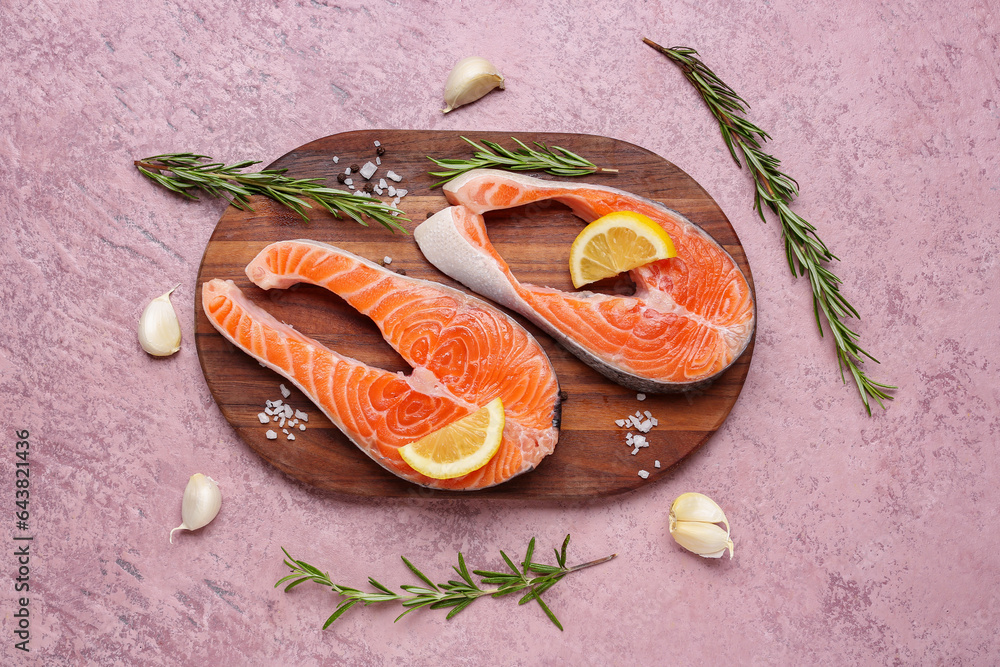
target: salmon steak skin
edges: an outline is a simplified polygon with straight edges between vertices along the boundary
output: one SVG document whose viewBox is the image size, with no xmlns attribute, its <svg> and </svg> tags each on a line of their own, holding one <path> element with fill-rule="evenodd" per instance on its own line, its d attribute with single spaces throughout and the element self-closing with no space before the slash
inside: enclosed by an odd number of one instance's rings
<svg viewBox="0 0 1000 667">
<path fill-rule="evenodd" d="M 202 306 L 213 327 L 238 348 L 295 384 L 358 448 L 385 469 L 413 483 L 435 489 L 468 491 L 490 487 L 533 469 L 556 447 L 560 414 L 559 386 L 549 359 L 537 341 L 512 318 L 482 300 L 440 284 L 401 275 L 337 247 L 310 240 L 291 240 L 269 244 L 245 267 L 248 279 L 262 289 L 283 289 L 302 282 L 326 288 L 375 322 L 385 339 L 414 370 L 408 374 L 376 368 L 336 352 L 278 320 L 250 300 L 233 281 L 212 280 L 202 285 Z M 438 480 L 416 472 L 401 458 L 398 449 L 468 415 L 498 396 L 503 401 L 505 422 L 500 448 L 484 467 L 457 478 Z"/>
<path fill-rule="evenodd" d="M 450 205 L 415 228 L 414 237 L 425 257 L 437 268 L 473 291 L 526 317 L 585 363 L 618 384 L 642 392 L 674 392 L 703 388 L 728 369 L 740 356 L 752 340 L 756 320 L 755 305 L 750 284 L 732 257 L 707 233 L 679 213 L 655 201 L 607 186 L 548 180 L 491 169 L 473 169 L 442 186 Z M 520 282 L 490 242 L 482 213 L 525 205 L 544 200 L 554 200 L 569 206 L 573 213 L 587 223 L 615 211 L 630 211 L 647 216 L 667 231 L 676 249 L 676 257 L 654 262 L 629 271 L 636 288 L 632 296 L 610 295 L 585 291 L 568 292 Z"/>
</svg>

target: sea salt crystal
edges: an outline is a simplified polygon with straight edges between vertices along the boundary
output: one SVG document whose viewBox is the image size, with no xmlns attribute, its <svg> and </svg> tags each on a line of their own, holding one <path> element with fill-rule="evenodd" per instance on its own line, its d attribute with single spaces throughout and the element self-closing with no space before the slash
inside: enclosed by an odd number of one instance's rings
<svg viewBox="0 0 1000 667">
<path fill-rule="evenodd" d="M 265 424 L 269 423 L 270 420 L 268 415 L 262 412 L 263 413 L 258 413 L 258 418 L 261 424 Z"/>
<path fill-rule="evenodd" d="M 390 185 L 389 185 L 387 190 L 389 198 L 390 197 L 395 197 L 396 195 L 396 190 L 394 186 Z"/>
<path fill-rule="evenodd" d="M 624 427 L 625 425 L 625 420 L 621 419 L 619 419 L 615 421 L 616 425 L 620 427 Z"/>
<path fill-rule="evenodd" d="M 272 408 L 268 407 L 264 409 L 264 414 L 268 415 L 272 415 L 274 414 L 274 410 Z"/>
<path fill-rule="evenodd" d="M 640 448 L 639 447 L 635 447 L 632 452 L 631 454 L 634 456 L 638 453 Z"/>
<path fill-rule="evenodd" d="M 278 415 L 276 415 L 272 417 L 272 421 L 277 422 L 281 417 Z"/>
<path fill-rule="evenodd" d="M 348 179 L 345 180 L 344 184 L 350 187 L 353 185 L 353 179 L 348 178 Z"/>
<path fill-rule="evenodd" d="M 378 167 L 374 164 L 370 162 L 366 162 L 361 168 L 360 173 L 366 180 L 371 178 L 372 175 L 376 172 Z"/>
<path fill-rule="evenodd" d="M 277 407 L 282 406 L 283 402 L 281 399 L 277 399 L 271 403 L 272 407 Z"/>
<path fill-rule="evenodd" d="M 379 187 L 384 190 L 388 187 L 386 182 L 384 178 L 380 178 L 379 183 Z"/>
<path fill-rule="evenodd" d="M 289 419 L 291 418 L 293 414 L 293 410 L 291 406 L 286 404 L 284 407 L 284 414 L 285 418 Z"/>
<path fill-rule="evenodd" d="M 280 384 L 279 386 L 281 393 L 284 398 L 288 398 L 289 397 L 291 392 L 284 384 Z"/>
<path fill-rule="evenodd" d="M 289 421 L 288 424 L 289 427 L 293 427 L 297 425 L 298 421 L 297 419 L 293 419 Z"/>
<path fill-rule="evenodd" d="M 381 165 L 381 161 L 380 157 L 376 157 L 375 159 L 376 161 L 376 165 Z"/>
<path fill-rule="evenodd" d="M 408 192 L 408 190 L 404 189 L 396 189 L 396 192 L 397 196 L 402 197 L 406 196 Z"/>
<path fill-rule="evenodd" d="M 636 435 L 633 439 L 633 444 L 637 447 L 648 447 L 649 444 L 645 437 L 641 435 Z"/>
<path fill-rule="evenodd" d="M 299 426 L 299 430 L 302 431 L 306 430 L 306 428 L 305 424 L 300 424 Z"/>
<path fill-rule="evenodd" d="M 334 156 L 333 159 L 333 161 L 335 164 L 339 162 L 339 158 L 338 156 Z"/>
<path fill-rule="evenodd" d="M 644 411 L 644 415 L 648 418 L 650 418 L 652 417 L 651 412 L 647 410 L 648 411 Z"/>
<path fill-rule="evenodd" d="M 400 176 L 393 171 L 391 170 L 387 172 L 386 177 L 396 182 L 400 182 L 402 180 L 401 176 Z"/>
<path fill-rule="evenodd" d="M 629 417 L 629 420 L 634 428 L 639 428 L 641 422 L 640 421 L 636 416 L 633 415 Z"/>
<path fill-rule="evenodd" d="M 266 402 L 265 400 L 266 407 L 270 408 L 273 404 L 272 401 L 268 400 Z"/>
<path fill-rule="evenodd" d="M 308 422 L 308 414 L 299 410 L 295 410 L 294 415 L 296 418 L 304 422 Z"/>
<path fill-rule="evenodd" d="M 646 395 L 643 393 L 638 393 L 636 397 L 638 401 L 643 401 L 646 399 Z"/>
<path fill-rule="evenodd" d="M 654 467 L 656 468 L 660 468 L 660 462 L 659 460 L 655 460 L 654 463 Z"/>
<path fill-rule="evenodd" d="M 638 476 L 639 476 L 643 479 L 647 479 L 649 476 L 649 472 L 645 470 L 641 470 L 639 471 L 638 472 Z"/>
<path fill-rule="evenodd" d="M 637 429 L 644 433 L 648 433 L 652 427 L 651 420 L 647 419 L 643 421 L 638 425 L 637 424 Z"/>
<path fill-rule="evenodd" d="M 630 445 L 633 444 L 634 439 L 634 435 L 630 432 L 626 434 L 626 443 Z"/>
<path fill-rule="evenodd" d="M 266 431 L 266 435 L 267 439 L 271 440 L 275 440 L 277 437 L 277 433 L 273 430 L 268 429 L 270 430 Z"/>
<path fill-rule="evenodd" d="M 380 187 L 376 185 L 373 189 L 379 196 L 383 195 L 383 189 Z"/>
<path fill-rule="evenodd" d="M 352 185 L 348 185 L 348 188 L 353 191 L 356 188 Z"/>
<path fill-rule="evenodd" d="M 389 256 L 385 256 L 383 259 L 383 264 L 388 265 L 392 263 L 392 258 Z"/>
<path fill-rule="evenodd" d="M 400 200 L 400 198 L 401 197 L 397 196 L 392 200 L 392 202 L 394 206 L 398 204 L 399 204 Z"/>
<path fill-rule="evenodd" d="M 651 417 L 650 419 L 652 426 L 657 426 L 658 424 L 658 422 L 656 418 Z"/>
<path fill-rule="evenodd" d="M 289 434 L 289 431 L 285 428 L 284 429 L 283 427 L 282 432 L 287 435 Z"/>
<path fill-rule="evenodd" d="M 280 420 L 279 421 L 279 427 L 284 427 L 286 419 L 284 416 L 281 416 Z"/>
<path fill-rule="evenodd" d="M 296 440 L 295 439 L 295 435 L 291 433 L 290 432 L 287 436 L 287 440 L 292 441 Z"/>
<path fill-rule="evenodd" d="M 345 175 L 349 175 L 352 173 L 350 167 L 347 167 L 345 170 Z"/>
</svg>

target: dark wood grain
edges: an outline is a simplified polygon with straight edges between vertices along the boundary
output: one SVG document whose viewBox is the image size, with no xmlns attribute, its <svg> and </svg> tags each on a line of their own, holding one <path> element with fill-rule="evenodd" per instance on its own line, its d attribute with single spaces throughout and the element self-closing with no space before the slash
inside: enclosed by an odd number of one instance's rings
<svg viewBox="0 0 1000 667">
<path fill-rule="evenodd" d="M 206 381 L 222 413 L 252 450 L 287 474 L 319 488 L 365 496 L 453 497 L 461 494 L 427 490 L 395 477 L 364 456 L 295 388 L 288 402 L 309 412 L 308 430 L 296 433 L 296 441 L 268 440 L 257 416 L 267 400 L 281 397 L 277 386 L 285 380 L 244 354 L 215 332 L 201 309 L 201 284 L 213 278 L 231 279 L 272 314 L 341 353 L 384 369 L 408 371 L 406 363 L 385 343 L 374 324 L 351 309 L 338 297 L 312 285 L 265 292 L 250 284 L 242 270 L 266 244 L 283 239 L 308 238 L 330 243 L 375 261 L 391 256 L 391 268 L 463 289 L 425 261 L 411 235 L 393 234 L 375 223 L 367 228 L 318 210 L 306 224 L 293 212 L 264 199 L 253 199 L 254 212 L 226 209 L 207 245 L 198 276 L 195 341 Z M 551 358 L 566 398 L 557 450 L 534 471 L 491 489 L 475 492 L 475 496 L 525 498 L 578 498 L 620 493 L 657 481 L 668 468 L 706 442 L 725 420 L 743 388 L 753 351 L 753 343 L 727 372 L 706 390 L 678 395 L 652 395 L 639 403 L 636 393 L 608 382 L 519 316 L 514 316 L 536 336 Z M 345 133 L 319 139 L 290 152 L 271 165 L 297 177 L 334 178 L 346 166 L 375 159 L 375 139 L 387 149 L 375 179 L 391 169 L 404 178 L 399 185 L 410 192 L 399 205 L 410 218 L 408 231 L 447 204 L 439 188 L 432 191 L 426 156 L 463 157 L 471 153 L 459 135 L 511 144 L 508 133 L 395 130 L 371 130 Z M 734 229 L 711 197 L 688 175 L 661 157 L 630 143 L 592 135 L 517 133 L 518 138 L 564 147 L 621 173 L 588 177 L 588 181 L 614 186 L 663 202 L 701 226 L 731 253 L 752 285 L 750 269 Z M 486 215 L 490 238 L 521 280 L 571 291 L 567 266 L 569 246 L 582 224 L 564 205 L 545 202 Z M 650 410 L 660 423 L 648 436 L 651 446 L 634 457 L 624 441 L 626 432 L 613 422 L 638 410 Z M 637 476 L 640 468 L 651 472 L 648 481 Z M 609 282 L 603 289 L 622 289 Z"/>
</svg>

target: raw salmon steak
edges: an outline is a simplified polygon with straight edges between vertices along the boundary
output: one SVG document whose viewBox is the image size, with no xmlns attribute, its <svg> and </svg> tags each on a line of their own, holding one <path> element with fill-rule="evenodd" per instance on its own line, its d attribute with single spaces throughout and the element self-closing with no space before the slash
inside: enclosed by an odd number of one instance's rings
<svg viewBox="0 0 1000 667">
<path fill-rule="evenodd" d="M 338 248 L 309 240 L 278 242 L 265 247 L 245 269 L 250 280 L 263 289 L 285 288 L 300 282 L 326 287 L 377 324 L 384 338 L 414 370 L 408 375 L 372 367 L 340 354 L 279 321 L 250 301 L 232 281 L 213 280 L 202 285 L 202 304 L 210 322 L 231 343 L 298 386 L 354 444 L 385 469 L 416 484 L 439 489 L 472 490 L 493 486 L 530 470 L 554 450 L 558 437 L 559 389 L 551 363 L 537 341 L 514 320 L 486 302 L 446 286 L 400 275 Z M 505 423 L 500 449 L 486 466 L 464 476 L 446 480 L 431 479 L 415 471 L 399 456 L 398 449 L 473 412 L 499 395 L 504 403 Z"/>
<path fill-rule="evenodd" d="M 678 213 L 654 201 L 612 187 L 544 180 L 497 170 L 480 169 L 467 172 L 442 187 L 452 207 L 440 211 L 417 227 L 413 235 L 426 258 L 435 266 L 470 289 L 525 316 L 586 363 L 618 384 L 643 392 L 680 391 L 702 387 L 726 370 L 744 352 L 752 337 L 755 324 L 755 307 L 749 283 L 730 255 L 704 231 Z M 587 291 L 569 292 L 519 282 L 488 239 L 483 212 L 514 207 L 550 199 L 566 204 L 587 223 L 614 211 L 632 211 L 648 216 L 668 231 L 678 255 L 630 271 L 636 290 L 633 296 L 606 295 Z"/>
</svg>

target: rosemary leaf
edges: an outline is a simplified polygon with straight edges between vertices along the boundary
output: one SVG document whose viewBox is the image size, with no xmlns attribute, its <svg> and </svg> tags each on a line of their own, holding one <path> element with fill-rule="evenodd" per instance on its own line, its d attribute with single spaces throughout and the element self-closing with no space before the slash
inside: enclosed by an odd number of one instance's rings
<svg viewBox="0 0 1000 667">
<path fill-rule="evenodd" d="M 254 195 L 265 196 L 291 209 L 308 222 L 307 209 L 313 208 L 313 202 L 337 217 L 344 215 L 365 226 L 364 216 L 378 222 L 390 230 L 406 231 L 399 221 L 409 221 L 399 210 L 372 198 L 326 187 L 316 178 L 296 179 L 285 176 L 286 169 L 246 172 L 240 171 L 260 162 L 245 160 L 227 166 L 207 156 L 190 153 L 176 153 L 153 156 L 133 162 L 139 172 L 154 182 L 189 199 L 197 200 L 196 192 L 200 191 L 214 197 L 221 197 L 228 193 L 230 203 L 238 209 L 252 211 L 248 198 Z"/>
<path fill-rule="evenodd" d="M 587 568 L 613 559 L 616 554 L 568 568 L 565 565 L 565 554 L 569 539 L 568 534 L 561 552 L 556 551 L 558 566 L 545 565 L 531 562 L 535 541 L 533 537 L 529 543 L 522 571 L 517 568 L 509 557 L 501 550 L 501 556 L 514 574 L 477 570 L 471 571 L 481 578 L 480 584 L 500 584 L 499 588 L 482 588 L 474 582 L 461 553 L 458 554 L 458 566 L 453 568 L 464 581 L 449 580 L 447 584 L 435 584 L 403 556 L 402 561 L 427 587 L 403 584 L 399 587 L 405 594 L 398 594 L 369 576 L 368 583 L 378 592 L 367 592 L 333 583 L 329 576 L 306 562 L 295 559 L 282 547 L 285 557 L 284 563 L 292 572 L 275 583 L 276 588 L 285 582 L 295 580 L 284 589 L 288 591 L 304 581 L 311 581 L 330 588 L 335 593 L 344 598 L 323 625 L 324 630 L 359 601 L 365 605 L 388 602 L 398 602 L 404 609 L 395 620 L 420 608 L 451 609 L 445 619 L 450 619 L 481 597 L 500 597 L 516 592 L 525 592 L 518 603 L 522 605 L 535 599 L 547 617 L 562 631 L 563 626 L 542 599 L 542 594 L 571 572 Z M 538 574 L 542 568 L 547 573 L 530 577 L 529 572 Z"/>
<path fill-rule="evenodd" d="M 596 173 L 618 173 L 617 169 L 599 167 L 588 160 L 566 149 L 555 146 L 551 149 L 540 142 L 533 142 L 538 149 L 532 149 L 516 138 L 511 139 L 521 148 L 513 150 L 506 149 L 494 142 L 482 140 L 482 146 L 462 135 L 463 140 L 472 146 L 475 152 L 472 159 L 466 160 L 450 158 L 426 158 L 446 170 L 428 172 L 432 175 L 442 179 L 431 187 L 437 187 L 470 170 L 481 168 L 498 168 L 516 171 L 544 171 L 553 175 L 568 176 L 578 176 Z"/>
<path fill-rule="evenodd" d="M 834 341 L 842 381 L 846 384 L 845 369 L 849 372 L 856 385 L 867 412 L 871 416 L 871 399 L 885 409 L 883 401 L 894 399 L 888 392 L 898 387 L 869 379 L 862 367 L 865 360 L 880 362 L 858 345 L 859 335 L 841 321 L 848 316 L 859 320 L 858 312 L 838 290 L 842 282 L 824 263 L 838 260 L 816 233 L 816 228 L 790 209 L 790 204 L 798 195 L 798 183 L 780 170 L 780 160 L 761 151 L 770 135 L 745 118 L 748 104 L 703 63 L 694 49 L 681 46 L 666 48 L 644 38 L 645 43 L 678 65 L 689 82 L 694 86 L 717 121 L 725 143 L 738 167 L 746 164 L 754 182 L 754 209 L 765 222 L 763 208 L 767 207 L 779 220 L 784 241 L 787 261 L 793 277 L 807 276 L 813 293 L 813 309 L 820 336 L 825 335 L 822 323 L 824 318 Z"/>
</svg>

